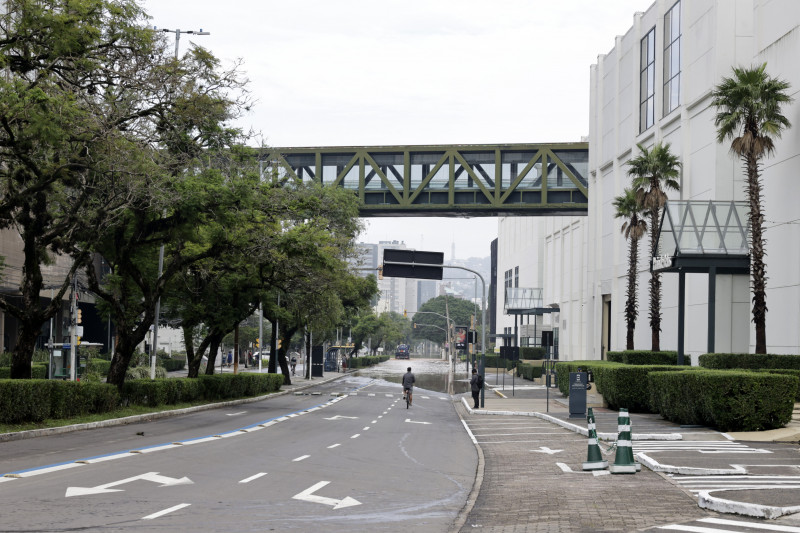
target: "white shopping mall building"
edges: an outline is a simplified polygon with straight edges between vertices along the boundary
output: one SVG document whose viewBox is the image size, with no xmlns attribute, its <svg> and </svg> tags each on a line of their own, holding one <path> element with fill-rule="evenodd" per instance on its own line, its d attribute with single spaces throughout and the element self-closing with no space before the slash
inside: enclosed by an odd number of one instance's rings
<svg viewBox="0 0 800 533">
<path fill-rule="evenodd" d="M 717 143 L 711 93 L 716 84 L 732 74 L 732 67 L 767 65 L 767 72 L 792 84 L 789 93 L 795 100 L 782 110 L 792 125 L 777 142 L 773 156 L 763 159 L 762 174 L 767 276 L 767 352 L 800 354 L 800 93 L 800 0 L 656 0 L 645 13 L 632 14 L 633 25 L 625 35 L 613 37 L 613 48 L 598 56 L 597 64 L 591 65 L 589 153 L 589 208 L 587 217 L 504 217 L 498 221 L 496 331 L 501 334 L 515 331 L 515 317 L 505 313 L 505 287 L 542 288 L 541 306 L 559 310 L 536 318 L 520 316 L 521 344 L 538 344 L 542 330 L 555 332 L 560 360 L 603 359 L 607 350 L 625 350 L 626 324 L 623 312 L 627 288 L 628 244 L 620 231 L 622 220 L 614 218 L 613 200 L 630 184 L 626 162 L 639 154 L 638 144 L 650 148 L 657 142 L 668 143 L 681 162 L 680 192 L 669 192 L 670 201 L 746 201 L 743 164 L 729 152 L 730 141 Z M 717 274 L 712 325 L 715 352 L 754 352 L 755 337 L 750 308 L 750 284 L 748 275 Z M 709 275 L 692 272 L 685 275 L 685 351 L 697 364 L 697 356 L 708 351 L 709 313 Z M 649 350 L 652 342 L 649 321 L 649 237 L 640 240 L 638 288 L 639 313 L 635 331 L 635 348 Z M 678 274 L 663 273 L 661 349 L 676 350 L 678 341 Z"/>
</svg>

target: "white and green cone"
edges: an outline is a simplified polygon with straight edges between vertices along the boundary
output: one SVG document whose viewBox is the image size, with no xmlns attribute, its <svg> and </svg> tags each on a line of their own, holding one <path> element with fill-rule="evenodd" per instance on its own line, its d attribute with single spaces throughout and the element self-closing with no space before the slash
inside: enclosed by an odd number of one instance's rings
<svg viewBox="0 0 800 533">
<path fill-rule="evenodd" d="M 603 459 L 601 450 L 598 444 L 596 426 L 592 408 L 588 408 L 587 420 L 588 438 L 588 454 L 587 461 L 583 463 L 582 467 L 584 471 L 595 470 L 600 470 L 608 468 L 608 461 Z"/>
<path fill-rule="evenodd" d="M 637 466 L 634 460 L 632 448 L 632 443 L 630 418 L 627 409 L 621 407 L 618 417 L 618 434 L 616 455 L 614 464 L 610 468 L 611 474 L 635 474 L 637 470 Z"/>
</svg>

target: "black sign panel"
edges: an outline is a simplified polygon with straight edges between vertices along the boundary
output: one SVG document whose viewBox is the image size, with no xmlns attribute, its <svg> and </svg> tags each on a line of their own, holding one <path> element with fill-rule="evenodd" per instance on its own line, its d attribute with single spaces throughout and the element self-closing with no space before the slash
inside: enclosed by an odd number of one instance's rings
<svg viewBox="0 0 800 533">
<path fill-rule="evenodd" d="M 500 354 L 503 359 L 514 361 L 519 360 L 519 347 L 513 346 L 500 346 Z"/>
<path fill-rule="evenodd" d="M 398 249 L 385 249 L 383 257 L 383 276 L 422 279 L 441 280 L 443 272 L 442 264 L 444 259 L 444 252 L 438 252 L 419 251 Z"/>
</svg>

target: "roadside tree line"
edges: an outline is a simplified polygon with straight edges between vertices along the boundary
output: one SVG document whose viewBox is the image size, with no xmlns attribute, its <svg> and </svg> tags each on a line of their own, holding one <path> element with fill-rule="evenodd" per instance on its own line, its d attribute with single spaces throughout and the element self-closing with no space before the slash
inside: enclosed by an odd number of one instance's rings
<svg viewBox="0 0 800 533">
<path fill-rule="evenodd" d="M 253 105 L 239 63 L 226 67 L 208 51 L 195 45 L 177 59 L 163 34 L 152 31 L 146 13 L 134 0 L 9 0 L 0 21 L 0 188 L 0 228 L 17 241 L 24 257 L 17 295 L 0 294 L 0 309 L 18 319 L 20 333 L 13 351 L 11 378 L 30 378 L 31 358 L 42 326 L 60 311 L 75 276 L 87 283 L 78 289 L 95 294 L 99 310 L 115 324 L 115 345 L 107 380 L 121 388 L 132 357 L 153 323 L 157 301 L 162 300 L 162 317 L 183 327 L 190 376 L 197 376 L 204 353 L 208 355 L 207 373 L 213 372 L 216 349 L 224 336 L 262 304 L 266 318 L 281 325 L 272 338 L 290 339 L 299 329 L 330 328 L 344 316 L 367 306 L 376 289 L 374 277 L 360 278 L 349 273 L 346 261 L 360 230 L 357 199 L 352 193 L 260 174 L 254 134 L 231 125 Z M 72 260 L 68 273 L 46 288 L 45 267 L 66 256 Z M 279 365 L 288 380 L 285 352 L 273 349 L 269 371 Z M 53 289 L 53 297 L 45 305 L 39 302 L 45 288 Z M 163 245 L 163 267 L 159 269 L 159 251 Z"/>
</svg>

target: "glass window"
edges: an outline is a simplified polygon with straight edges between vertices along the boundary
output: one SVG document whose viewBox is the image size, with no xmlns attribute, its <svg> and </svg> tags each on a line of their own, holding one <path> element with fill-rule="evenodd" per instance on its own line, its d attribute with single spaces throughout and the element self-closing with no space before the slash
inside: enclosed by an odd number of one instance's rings
<svg viewBox="0 0 800 533">
<path fill-rule="evenodd" d="M 680 25 L 680 1 L 677 1 L 665 15 L 664 24 L 664 81 L 663 104 L 663 115 L 665 116 L 678 107 L 680 103 Z"/>
<path fill-rule="evenodd" d="M 641 42 L 640 55 L 640 132 L 645 131 L 654 124 L 655 79 L 655 26 L 646 35 Z"/>
</svg>

